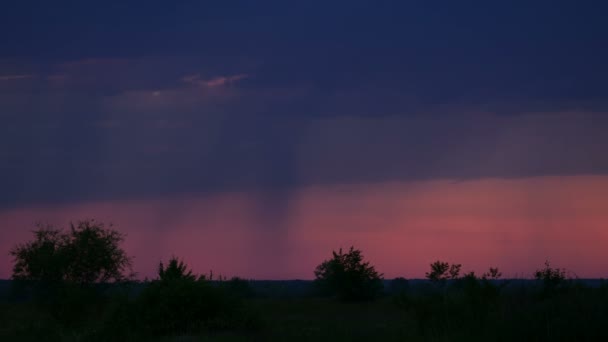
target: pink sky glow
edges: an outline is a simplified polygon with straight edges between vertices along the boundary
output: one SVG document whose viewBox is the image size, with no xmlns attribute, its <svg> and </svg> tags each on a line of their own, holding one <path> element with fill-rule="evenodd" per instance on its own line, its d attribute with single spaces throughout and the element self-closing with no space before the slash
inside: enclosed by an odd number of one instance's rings
<svg viewBox="0 0 608 342">
<path fill-rule="evenodd" d="M 150 199 L 133 199 L 7 209 L 0 211 L 0 249 L 6 256 L 0 259 L 0 278 L 10 278 L 11 260 L 7 253 L 11 247 L 30 238 L 36 221 L 66 227 L 70 221 L 89 218 L 112 223 L 127 235 L 124 246 L 129 254 L 134 256 L 134 268 L 139 278 L 154 277 L 158 262 L 174 255 L 184 259 L 198 274 L 213 270 L 214 274 L 260 279 L 312 279 L 314 266 L 330 256 L 332 249 L 354 245 L 387 277 L 422 278 L 430 263 L 438 259 L 463 264 L 463 270 L 481 273 L 491 266 L 498 266 L 506 277 L 527 277 L 548 258 L 555 266 L 563 267 L 580 277 L 608 277 L 608 176 L 553 176 L 515 179 L 489 179 L 458 181 L 441 180 L 368 184 L 311 186 L 288 192 L 280 209 L 264 204 L 264 194 L 252 192 L 247 193 L 193 194 Z"/>
</svg>

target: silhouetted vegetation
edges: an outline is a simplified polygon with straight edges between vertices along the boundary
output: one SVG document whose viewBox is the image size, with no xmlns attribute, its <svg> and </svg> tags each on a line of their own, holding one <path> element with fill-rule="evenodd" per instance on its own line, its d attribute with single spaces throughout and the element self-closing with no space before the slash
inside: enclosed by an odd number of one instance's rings
<svg viewBox="0 0 608 342">
<path fill-rule="evenodd" d="M 461 264 L 454 264 L 450 265 L 450 264 L 446 262 L 437 261 L 431 264 L 431 271 L 426 273 L 426 278 L 434 282 L 443 282 L 449 279 L 457 279 L 460 273 Z"/>
<path fill-rule="evenodd" d="M 96 311 L 103 305 L 102 290 L 107 284 L 127 281 L 131 276 L 131 259 L 120 246 L 124 238 L 122 234 L 111 227 L 106 228 L 104 224 L 93 220 L 85 220 L 73 225 L 66 231 L 49 226 L 38 225 L 32 241 L 16 245 L 9 253 L 14 258 L 13 276 L 13 295 L 22 298 L 32 298 L 35 305 L 56 319 L 63 325 L 78 325 L 92 312 Z"/>
<path fill-rule="evenodd" d="M 363 300 L 372 299 L 378 296 L 382 290 L 382 277 L 369 262 L 363 262 L 362 252 L 351 247 L 348 253 L 343 253 L 342 248 L 338 252 L 332 251 L 333 257 L 321 263 L 315 270 L 316 282 L 319 288 L 323 294 L 331 295 L 346 300 Z"/>
<path fill-rule="evenodd" d="M 192 271 L 187 269 L 187 265 L 182 261 L 175 257 L 170 259 L 170 260 L 166 268 L 161 261 L 159 264 L 158 273 L 159 280 L 162 282 L 170 282 L 176 280 L 195 281 L 196 277 L 192 272 Z"/>
<path fill-rule="evenodd" d="M 243 317 L 240 306 L 239 296 L 230 295 L 225 286 L 215 286 L 202 275 L 197 277 L 187 267 L 184 263 L 173 257 L 165 268 L 160 263 L 158 280 L 152 281 L 142 292 L 136 301 L 136 306 L 139 312 L 137 326 L 144 331 L 153 335 L 183 334 L 196 333 L 210 329 L 250 328 L 254 321 L 248 317 Z"/>
<path fill-rule="evenodd" d="M 444 280 L 441 291 L 430 289 L 396 297 L 396 302 L 416 324 L 417 337 L 423 340 L 451 340 L 510 341 L 518 339 L 528 341 L 591 341 L 608 337 L 608 333 L 602 328 L 604 320 L 608 319 L 608 297 L 601 287 L 592 288 L 582 283 L 568 282 L 563 269 L 551 268 L 548 263 L 541 269 L 534 273 L 535 278 L 542 282 L 540 289 L 530 282 L 520 282 L 516 285 L 509 281 L 500 280 L 501 272 L 496 268 L 491 268 L 480 277 L 470 272 L 461 277 L 453 277 L 457 272 L 449 273 L 449 263 L 433 263 L 427 277 L 433 281 Z M 559 285 L 561 291 L 552 293 L 550 297 L 545 295 L 548 289 L 554 290 Z"/>
<path fill-rule="evenodd" d="M 332 258 L 321 263 L 314 271 L 315 281 L 256 282 L 234 277 L 213 279 L 213 275 L 195 274 L 183 260 L 173 257 L 166 263 L 160 261 L 156 279 L 144 282 L 130 280 L 130 258 L 119 248 L 124 236 L 100 223 L 84 220 L 66 232 L 49 227 L 38 227 L 32 241 L 18 245 L 9 252 L 14 259 L 13 285 L 18 284 L 22 290 L 0 301 L 0 341 L 147 341 L 236 340 L 240 341 L 259 340 L 283 341 L 287 340 L 402 341 L 598 341 L 608 339 L 608 331 L 603 327 L 608 319 L 608 282 L 600 280 L 594 285 L 568 278 L 566 270 L 553 267 L 548 262 L 531 274 L 531 280 L 503 280 L 499 268 L 491 267 L 479 276 L 473 271 L 464 272 L 462 265 L 439 261 L 432 263 L 425 280 L 398 278 L 387 281 L 363 257 L 361 251 L 351 247 L 348 252 L 332 252 Z"/>
<path fill-rule="evenodd" d="M 124 235 L 93 220 L 80 221 L 77 225 L 71 224 L 68 232 L 49 226 L 39 226 L 34 232 L 34 240 L 17 246 L 9 252 L 14 258 L 13 279 L 19 281 L 30 281 L 51 283 L 56 282 L 65 282 L 89 286 L 98 283 L 106 283 L 112 281 L 121 281 L 127 279 L 131 274 L 124 274 L 131 268 L 131 260 L 119 246 L 124 239 Z"/>
<path fill-rule="evenodd" d="M 565 269 L 555 268 L 551 267 L 549 261 L 546 261 L 544 267 L 535 271 L 534 275 L 535 279 L 541 282 L 543 291 L 543 295 L 552 295 L 560 286 L 564 286 L 566 282 L 566 273 Z"/>
</svg>

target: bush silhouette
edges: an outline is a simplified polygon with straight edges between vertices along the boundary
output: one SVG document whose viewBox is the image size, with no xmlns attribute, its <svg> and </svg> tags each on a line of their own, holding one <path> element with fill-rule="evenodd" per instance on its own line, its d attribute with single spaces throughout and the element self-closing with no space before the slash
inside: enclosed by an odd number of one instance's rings
<svg viewBox="0 0 608 342">
<path fill-rule="evenodd" d="M 369 262 L 363 262 L 363 257 L 360 250 L 357 250 L 351 247 L 348 253 L 343 253 L 342 248 L 338 252 L 332 251 L 333 257 L 319 264 L 314 272 L 316 277 L 315 282 L 323 294 L 334 295 L 343 300 L 360 300 L 371 299 L 379 295 L 383 289 L 382 277 Z"/>
<path fill-rule="evenodd" d="M 566 278 L 566 273 L 565 269 L 553 268 L 550 265 L 549 261 L 546 261 L 544 267 L 535 271 L 534 276 L 536 280 L 541 280 L 545 285 L 556 286 L 563 282 Z"/>
<path fill-rule="evenodd" d="M 144 332 L 154 335 L 162 335 L 196 333 L 203 330 L 221 328 L 248 328 L 252 320 L 240 313 L 240 301 L 234 296 L 229 296 L 223 287 L 214 285 L 203 276 L 195 276 L 184 262 L 174 257 L 169 262 L 167 266 L 159 265 L 158 279 L 153 281 L 145 288 L 137 299 L 136 303 L 138 319 L 137 326 Z"/>
<path fill-rule="evenodd" d="M 549 295 L 556 291 L 558 287 L 564 285 L 566 280 L 566 269 L 555 268 L 551 267 L 549 261 L 546 261 L 543 268 L 536 270 L 534 274 L 534 278 L 542 283 L 542 290 L 544 295 Z"/>
</svg>

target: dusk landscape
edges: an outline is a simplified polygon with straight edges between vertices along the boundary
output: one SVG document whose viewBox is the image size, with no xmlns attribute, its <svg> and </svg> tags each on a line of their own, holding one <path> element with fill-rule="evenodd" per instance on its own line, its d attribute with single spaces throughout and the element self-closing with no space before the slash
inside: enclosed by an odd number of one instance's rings
<svg viewBox="0 0 608 342">
<path fill-rule="evenodd" d="M 0 340 L 37 341 L 42 336 L 59 341 L 336 340 L 491 341 L 591 341 L 608 336 L 600 329 L 608 313 L 608 227 L 608 3 L 537 0 L 525 2 L 319 1 L 103 1 L 21 1 L 0 5 L 0 280 Z M 97 237 L 116 250 L 95 250 Z M 101 264 L 107 251 L 115 265 Z M 31 233 L 57 230 L 57 236 Z"/>
</svg>

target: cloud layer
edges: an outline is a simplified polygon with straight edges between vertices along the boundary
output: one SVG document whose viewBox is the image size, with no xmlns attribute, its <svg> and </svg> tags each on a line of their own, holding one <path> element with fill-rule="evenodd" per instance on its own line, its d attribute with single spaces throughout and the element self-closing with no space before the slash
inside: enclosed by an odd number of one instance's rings
<svg viewBox="0 0 608 342">
<path fill-rule="evenodd" d="M 603 189 L 603 179 L 608 173 L 608 123 L 607 4 L 581 5 L 561 1 L 497 2 L 469 5 L 454 1 L 424 2 L 305 1 L 297 4 L 280 1 L 179 2 L 149 1 L 144 4 L 109 0 L 98 6 L 76 2 L 60 5 L 49 1 L 33 6 L 21 1 L 5 5 L 0 13 L 0 217 L 0 226 L 19 227 L 28 213 L 35 217 L 75 218 L 85 213 L 104 216 L 114 210 L 117 222 L 144 228 L 150 222 L 121 210 L 152 212 L 167 207 L 181 213 L 164 222 L 176 232 L 171 246 L 184 245 L 189 254 L 196 248 L 184 239 L 199 221 L 216 228 L 217 246 L 205 245 L 214 253 L 241 234 L 246 238 L 235 242 L 247 258 L 266 246 L 267 255 L 254 260 L 256 268 L 277 253 L 285 257 L 285 273 L 261 273 L 257 276 L 302 276 L 310 266 L 290 261 L 292 250 L 316 260 L 340 241 L 362 242 L 390 270 L 397 270 L 387 256 L 398 249 L 390 241 L 400 241 L 383 216 L 414 225 L 400 228 L 428 247 L 436 236 L 463 234 L 472 238 L 461 242 L 485 256 L 496 256 L 489 246 L 502 247 L 482 226 L 500 233 L 502 221 L 519 227 L 501 243 L 512 251 L 541 258 L 532 252 L 546 245 L 551 256 L 561 249 L 564 263 L 583 242 L 549 244 L 549 237 L 531 234 L 539 229 L 565 237 L 567 225 L 582 224 L 588 229 L 580 236 L 594 253 L 575 260 L 583 271 L 582 261 L 603 268 L 592 256 L 603 255 L 594 248 L 606 237 L 597 232 L 604 218 L 588 223 L 586 216 L 562 217 L 572 196 L 561 191 L 563 179 L 577 196 L 592 196 L 587 180 Z M 421 197 L 425 206 L 407 212 L 417 220 L 409 221 L 392 210 L 393 203 L 412 202 Z M 362 213 L 360 228 L 378 226 L 378 232 L 344 233 L 342 226 L 358 226 L 355 213 Z M 305 223 L 328 230 L 324 240 L 312 242 L 313 235 L 303 233 Z M 509 185 L 517 189 L 534 188 L 544 195 L 529 202 L 525 194 L 511 194 Z M 234 260 L 227 272 L 248 274 L 248 268 Z M 219 219 L 211 212 L 199 217 L 195 213 L 209 207 L 231 217 Z M 471 262 L 452 247 L 440 245 L 452 251 L 448 256 Z M 356 195 L 352 198 L 334 190 L 343 186 Z M 472 207 L 461 207 L 454 198 L 460 198 Z M 370 242 L 374 235 L 386 250 Z M 453 221 L 455 230 L 440 230 Z M 545 215 L 546 220 L 530 219 L 532 215 Z M 335 214 L 314 205 L 321 202 Z M 425 254 L 412 243 L 413 252 Z"/>
</svg>

